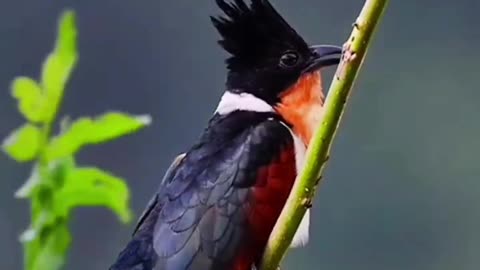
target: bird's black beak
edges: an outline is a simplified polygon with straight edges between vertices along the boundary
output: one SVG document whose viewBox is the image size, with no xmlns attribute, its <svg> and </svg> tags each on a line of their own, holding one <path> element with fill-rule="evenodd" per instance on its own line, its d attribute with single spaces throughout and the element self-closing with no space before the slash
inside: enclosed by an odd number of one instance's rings
<svg viewBox="0 0 480 270">
<path fill-rule="evenodd" d="M 330 45 L 319 45 L 310 47 L 313 56 L 310 65 L 308 65 L 304 71 L 304 73 L 314 71 L 320 69 L 320 68 L 329 66 L 336 65 L 340 62 L 341 58 L 342 51 L 342 47 Z"/>
</svg>

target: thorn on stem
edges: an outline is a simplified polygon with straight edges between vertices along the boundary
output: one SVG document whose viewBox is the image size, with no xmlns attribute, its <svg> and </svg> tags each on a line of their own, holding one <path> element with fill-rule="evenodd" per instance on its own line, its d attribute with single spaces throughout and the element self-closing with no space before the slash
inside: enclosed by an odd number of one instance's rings
<svg viewBox="0 0 480 270">
<path fill-rule="evenodd" d="M 315 186 L 318 186 L 323 177 L 321 176 L 319 177 L 318 177 L 315 183 Z"/>
<path fill-rule="evenodd" d="M 363 26 L 363 22 L 361 18 L 359 18 L 361 17 L 357 18 L 355 22 L 352 24 L 352 28 L 353 27 L 357 30 L 361 30 L 361 29 Z"/>
<path fill-rule="evenodd" d="M 302 200 L 302 204 L 306 209 L 310 209 L 313 205 L 312 203 L 312 199 L 310 198 L 305 198 L 303 199 Z"/>
</svg>

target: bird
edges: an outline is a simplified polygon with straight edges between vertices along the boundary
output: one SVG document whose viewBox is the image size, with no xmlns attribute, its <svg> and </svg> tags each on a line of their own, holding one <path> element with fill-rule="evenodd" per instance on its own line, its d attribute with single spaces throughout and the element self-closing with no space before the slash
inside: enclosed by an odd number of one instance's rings
<svg viewBox="0 0 480 270">
<path fill-rule="evenodd" d="M 165 174 L 158 189 L 140 218 L 131 238 L 115 260 L 109 270 L 257 270 L 269 237 L 292 189 L 297 174 L 303 165 L 306 150 L 312 138 L 315 129 L 322 119 L 324 99 L 321 71 L 325 67 L 337 65 L 341 60 L 342 47 L 331 45 L 310 46 L 291 26 L 268 0 L 215 0 L 221 14 L 209 17 L 220 36 L 218 43 L 227 53 L 225 90 L 212 117 L 191 148 L 175 160 Z M 306 212 L 292 242 L 292 247 L 305 245 L 308 241 L 310 213 Z"/>
</svg>

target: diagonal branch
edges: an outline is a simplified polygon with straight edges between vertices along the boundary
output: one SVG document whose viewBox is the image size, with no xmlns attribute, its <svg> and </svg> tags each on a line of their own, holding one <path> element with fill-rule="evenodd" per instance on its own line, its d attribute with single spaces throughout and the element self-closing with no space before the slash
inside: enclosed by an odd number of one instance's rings
<svg viewBox="0 0 480 270">
<path fill-rule="evenodd" d="M 292 191 L 271 235 L 261 263 L 260 270 L 275 270 L 281 261 L 307 209 L 311 204 L 316 188 L 319 183 L 328 158 L 332 142 L 342 117 L 349 94 L 362 64 L 375 29 L 389 0 L 366 0 L 363 8 L 353 27 L 353 31 L 346 44 L 344 54 L 328 93 L 324 110 L 324 116 L 309 146 L 305 165 L 302 171 L 298 176 Z"/>
</svg>

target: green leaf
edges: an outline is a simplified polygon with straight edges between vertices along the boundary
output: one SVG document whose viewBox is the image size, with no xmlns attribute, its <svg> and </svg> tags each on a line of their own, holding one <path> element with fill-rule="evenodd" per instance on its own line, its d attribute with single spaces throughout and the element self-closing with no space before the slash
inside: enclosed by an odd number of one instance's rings
<svg viewBox="0 0 480 270">
<path fill-rule="evenodd" d="M 35 80 L 26 77 L 18 77 L 13 81 L 11 89 L 12 93 L 12 96 L 18 100 L 18 106 L 19 110 L 24 116 L 28 121 L 36 123 L 43 122 L 45 119 L 43 108 L 45 100 L 42 94 L 42 90 Z"/>
<path fill-rule="evenodd" d="M 70 156 L 50 162 L 48 170 L 50 180 L 51 180 L 54 187 L 59 187 L 63 186 L 70 172 L 75 169 L 75 160 L 73 156 Z"/>
<path fill-rule="evenodd" d="M 45 241 L 34 260 L 32 269 L 39 270 L 59 270 L 64 265 L 65 261 L 66 253 L 70 244 L 71 240 L 71 236 L 68 230 L 67 226 L 65 222 L 59 222 L 50 228 L 46 228 L 43 230 L 48 230 L 48 235 Z"/>
<path fill-rule="evenodd" d="M 81 206 L 103 206 L 109 208 L 116 213 L 122 222 L 126 223 L 131 220 L 131 212 L 129 208 L 129 191 L 127 186 L 123 180 L 97 168 L 77 168 L 71 171 L 68 175 L 64 187 L 55 193 L 54 205 L 58 216 L 67 217 L 73 208 Z"/>
<path fill-rule="evenodd" d="M 57 39 L 54 51 L 47 57 L 42 69 L 41 84 L 45 92 L 47 100 L 46 117 L 48 122 L 51 122 L 55 117 L 60 101 L 62 98 L 65 86 L 70 76 L 77 61 L 77 33 L 74 13 L 71 11 L 67 11 L 62 14 L 59 22 Z"/>
<path fill-rule="evenodd" d="M 59 159 L 52 162 L 48 165 L 48 168 L 44 168 L 39 166 L 39 164 L 35 164 L 33 168 L 30 176 L 24 184 L 16 191 L 15 196 L 17 198 L 31 198 L 37 188 L 42 184 L 49 184 L 55 187 L 62 186 L 70 170 L 73 170 L 75 167 L 75 162 L 73 157 L 70 156 L 65 158 Z M 42 175 L 41 168 L 44 170 Z M 51 180 L 47 181 L 44 180 Z"/>
<path fill-rule="evenodd" d="M 33 193 L 36 189 L 41 183 L 41 178 L 38 164 L 36 164 L 32 170 L 32 171 L 29 177 L 25 183 L 16 191 L 15 196 L 17 198 L 30 198 Z"/>
<path fill-rule="evenodd" d="M 87 118 L 81 118 L 76 121 L 60 135 L 51 141 L 46 152 L 47 160 L 51 160 L 71 155 L 75 153 L 83 146 L 89 144 L 96 144 L 108 141 L 124 135 L 132 133 L 149 124 L 151 120 L 149 116 L 133 116 L 126 114 L 116 112 L 112 112 L 95 119 Z"/>
<path fill-rule="evenodd" d="M 40 145 L 41 133 L 39 129 L 35 126 L 31 124 L 24 124 L 23 126 L 13 131 L 11 135 L 4 140 L 2 147 L 5 152 L 12 158 L 19 162 L 23 162 L 30 161 L 35 158 L 38 152 Z"/>
</svg>

